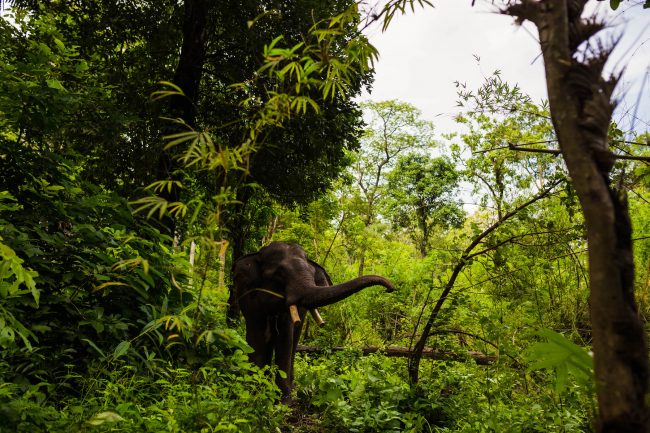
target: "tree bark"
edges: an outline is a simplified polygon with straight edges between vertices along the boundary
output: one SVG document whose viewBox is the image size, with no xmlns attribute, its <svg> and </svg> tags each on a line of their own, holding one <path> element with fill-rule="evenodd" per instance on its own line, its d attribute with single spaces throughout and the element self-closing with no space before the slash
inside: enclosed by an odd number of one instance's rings
<svg viewBox="0 0 650 433">
<path fill-rule="evenodd" d="M 169 103 L 169 107 L 172 117 L 181 118 L 188 126 L 196 127 L 196 109 L 205 58 L 208 32 L 208 13 L 212 6 L 210 0 L 184 0 L 183 40 L 180 55 L 172 82 L 184 92 L 184 96 L 171 96 Z M 159 158 L 158 169 L 158 178 L 163 179 L 178 180 L 176 171 L 180 168 L 171 149 L 163 150 Z M 160 195 L 169 202 L 177 202 L 180 198 L 180 189 L 174 184 L 170 190 L 164 189 Z M 176 223 L 173 218 L 167 217 L 162 221 L 173 237 L 176 230 Z"/>
<path fill-rule="evenodd" d="M 519 21 L 529 20 L 537 26 L 543 55 L 552 121 L 557 135 L 561 151 L 583 210 L 586 226 L 589 252 L 590 302 L 598 409 L 596 427 L 599 432 L 650 432 L 650 409 L 645 401 L 649 376 L 647 343 L 643 325 L 634 300 L 634 268 L 632 252 L 631 227 L 625 195 L 612 188 L 609 177 L 614 158 L 608 148 L 607 134 L 614 106 L 610 98 L 619 78 L 603 79 L 602 68 L 611 51 L 606 49 L 587 55 L 577 54 L 578 48 L 604 27 L 602 22 L 580 19 L 586 1 L 555 0 L 542 2 L 526 0 L 507 8 L 505 12 L 518 17 Z"/>
</svg>

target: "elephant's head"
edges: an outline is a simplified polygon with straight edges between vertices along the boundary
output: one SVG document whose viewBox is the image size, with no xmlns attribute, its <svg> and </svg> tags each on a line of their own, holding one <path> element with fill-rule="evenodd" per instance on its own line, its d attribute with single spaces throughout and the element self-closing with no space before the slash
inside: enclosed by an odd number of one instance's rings
<svg viewBox="0 0 650 433">
<path fill-rule="evenodd" d="M 337 302 L 367 287 L 378 285 L 384 286 L 390 291 L 395 290 L 388 279 L 374 275 L 362 276 L 338 285 L 332 285 L 330 278 L 322 267 L 316 263 L 308 259 L 303 249 L 299 245 L 275 242 L 263 248 L 258 252 L 241 258 L 234 265 L 234 275 L 235 285 L 241 288 L 250 288 L 261 289 L 271 295 L 275 294 L 278 300 L 282 299 L 285 306 L 294 305 L 305 308 L 312 309 Z M 239 297 L 247 295 L 240 292 Z"/>
</svg>

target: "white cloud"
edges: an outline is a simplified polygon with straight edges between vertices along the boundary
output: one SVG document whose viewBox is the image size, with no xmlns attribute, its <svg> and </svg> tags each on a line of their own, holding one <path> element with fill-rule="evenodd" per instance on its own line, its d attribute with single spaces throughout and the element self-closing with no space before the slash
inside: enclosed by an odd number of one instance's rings
<svg viewBox="0 0 650 433">
<path fill-rule="evenodd" d="M 376 77 L 372 93 L 363 97 L 375 100 L 398 99 L 412 104 L 422 110 L 424 117 L 435 122 L 440 133 L 454 130 L 453 116 L 458 113 L 455 81 L 465 82 L 471 90 L 479 87 L 494 70 L 500 70 L 504 80 L 511 84 L 518 84 L 522 91 L 539 101 L 546 98 L 545 78 L 536 29 L 528 23 L 521 27 L 515 25 L 512 18 L 497 14 L 491 1 L 480 1 L 472 8 L 470 0 L 434 0 L 435 8 L 418 9 L 413 13 L 396 17 L 385 34 L 374 28 L 369 36 L 371 41 L 378 49 L 381 56 L 376 66 Z M 629 89 L 619 111 L 635 104 L 650 64 L 650 10 L 642 10 L 638 1 L 624 5 L 620 11 L 612 12 L 607 8 L 608 2 L 591 1 L 590 6 L 610 14 L 618 26 L 612 30 L 625 29 L 623 40 L 615 53 L 613 65 L 628 64 L 620 88 Z M 648 80 L 637 116 L 648 122 L 650 118 L 650 80 Z M 480 56 L 480 67 L 473 56 Z M 644 124 L 637 122 L 637 129 Z M 622 62 L 618 56 L 625 55 Z"/>
</svg>

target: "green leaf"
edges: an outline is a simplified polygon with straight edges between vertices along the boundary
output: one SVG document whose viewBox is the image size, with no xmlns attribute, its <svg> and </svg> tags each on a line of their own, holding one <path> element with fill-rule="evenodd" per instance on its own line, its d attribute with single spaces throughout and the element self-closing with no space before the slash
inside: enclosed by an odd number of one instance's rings
<svg viewBox="0 0 650 433">
<path fill-rule="evenodd" d="M 114 423 L 119 422 L 125 420 L 120 415 L 114 412 L 110 411 L 106 411 L 97 414 L 92 417 L 87 423 L 94 426 L 98 426 L 107 423 Z"/>
<path fill-rule="evenodd" d="M 585 387 L 591 389 L 593 385 L 593 362 L 591 357 L 584 348 L 578 346 L 559 333 L 548 329 L 541 329 L 537 334 L 547 339 L 547 342 L 539 342 L 530 346 L 526 352 L 525 358 L 529 364 L 529 371 L 544 369 L 554 370 L 556 374 L 555 388 L 558 394 L 566 390 L 569 382 L 569 374 L 575 379 L 577 384 Z"/>
<path fill-rule="evenodd" d="M 98 347 L 95 344 L 95 343 L 88 339 L 84 339 L 86 338 L 80 340 L 87 342 L 85 343 L 87 343 L 94 349 L 103 357 L 105 357 L 105 355 L 103 351 Z"/>
<path fill-rule="evenodd" d="M 124 355 L 129 350 L 131 342 L 127 340 L 119 343 L 117 347 L 115 349 L 113 354 L 113 358 L 116 359 Z"/>
<path fill-rule="evenodd" d="M 96 292 L 101 290 L 107 287 L 114 286 L 128 286 L 130 285 L 125 283 L 119 282 L 114 282 L 110 281 L 112 282 L 108 282 L 100 284 L 100 285 L 93 288 L 93 292 Z"/>
<path fill-rule="evenodd" d="M 77 73 L 79 73 L 87 71 L 89 68 L 88 63 L 84 60 L 80 60 L 76 65 L 75 69 Z"/>
<path fill-rule="evenodd" d="M 621 0 L 610 0 L 610 7 L 614 10 L 615 10 L 619 7 Z"/>
<path fill-rule="evenodd" d="M 65 50 L 65 46 L 63 42 L 59 39 L 55 37 L 54 39 L 53 37 L 54 42 L 57 46 L 60 51 L 64 51 Z"/>
<path fill-rule="evenodd" d="M 55 79 L 50 79 L 46 80 L 48 87 L 59 90 L 64 91 L 65 91 L 65 89 L 61 83 L 61 82 Z"/>
</svg>

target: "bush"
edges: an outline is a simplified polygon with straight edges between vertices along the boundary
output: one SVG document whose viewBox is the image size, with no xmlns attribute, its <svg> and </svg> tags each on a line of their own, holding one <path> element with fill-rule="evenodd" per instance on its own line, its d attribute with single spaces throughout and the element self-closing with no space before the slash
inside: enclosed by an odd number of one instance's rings
<svg viewBox="0 0 650 433">
<path fill-rule="evenodd" d="M 298 396 L 310 409 L 321 413 L 321 424 L 329 431 L 352 432 L 429 432 L 440 414 L 434 400 L 427 400 L 416 391 L 413 391 L 404 379 L 405 373 L 399 363 L 404 364 L 402 359 L 397 361 L 378 355 L 363 357 L 354 352 L 344 352 L 331 355 L 329 358 L 317 358 L 301 357 L 296 361 Z"/>
<path fill-rule="evenodd" d="M 16 433 L 49 432 L 53 433 L 126 431 L 131 432 L 192 432 L 215 431 L 248 432 L 272 431 L 278 426 L 287 410 L 285 406 L 275 405 L 280 393 L 268 371 L 263 371 L 249 364 L 244 354 L 240 351 L 227 356 L 216 356 L 205 366 L 195 371 L 169 366 L 165 376 L 154 377 L 141 374 L 136 368 L 127 365 L 109 372 L 104 371 L 101 377 L 87 377 L 80 381 L 82 395 L 55 403 L 38 390 L 39 385 L 32 385 L 21 391 L 17 385 L 5 383 L 0 385 L 0 413 L 4 421 L 0 427 L 0 433 Z"/>
<path fill-rule="evenodd" d="M 357 352 L 340 352 L 326 357 L 315 358 L 301 357 L 296 361 L 298 397 L 317 421 L 324 431 L 353 432 L 519 432 L 590 432 L 589 413 L 585 409 L 589 404 L 589 394 L 580 386 L 572 385 L 561 395 L 555 394 L 549 384 L 552 377 L 540 374 L 531 377 L 529 373 L 506 367 L 498 363 L 488 366 L 479 366 L 473 363 L 447 362 L 436 361 L 422 365 L 420 384 L 413 388 L 406 382 L 405 359 L 388 358 L 381 355 L 362 356 Z"/>
<path fill-rule="evenodd" d="M 81 163 L 24 148 L 7 154 L 12 156 L 4 164 L 6 176 L 12 183 L 0 182 L 0 250 L 3 260 L 0 270 L 0 322 L 3 326 L 0 338 L 0 352 L 13 368 L 4 379 L 18 383 L 65 382 L 71 368 L 78 372 L 84 372 L 93 360 L 111 355 L 121 342 L 132 339 L 140 333 L 146 317 L 143 310 L 148 304 L 161 305 L 168 299 L 172 305 L 181 305 L 180 292 L 174 286 L 175 281 L 183 282 L 187 269 L 186 260 L 171 249 L 171 238 L 160 233 L 151 223 L 133 217 L 127 204 L 123 199 L 99 187 L 80 180 Z M 191 303 L 192 294 L 186 294 L 182 302 Z"/>
</svg>

